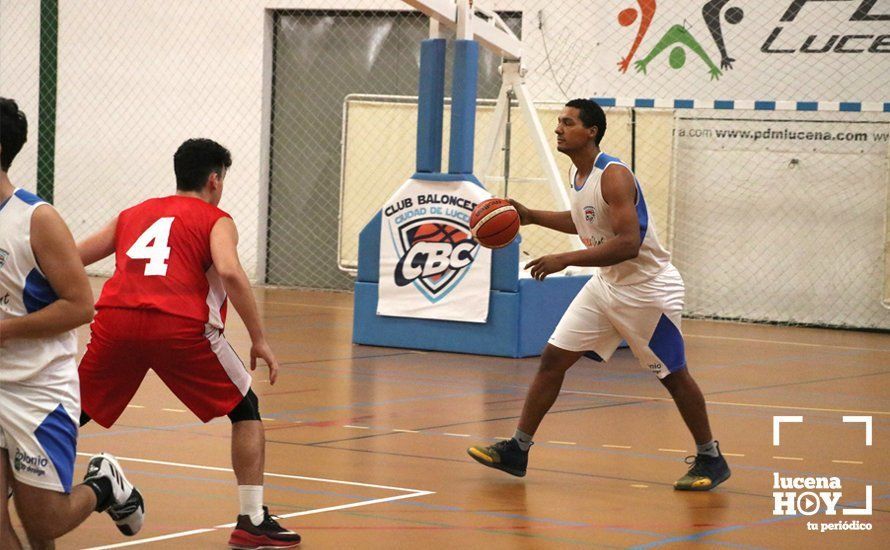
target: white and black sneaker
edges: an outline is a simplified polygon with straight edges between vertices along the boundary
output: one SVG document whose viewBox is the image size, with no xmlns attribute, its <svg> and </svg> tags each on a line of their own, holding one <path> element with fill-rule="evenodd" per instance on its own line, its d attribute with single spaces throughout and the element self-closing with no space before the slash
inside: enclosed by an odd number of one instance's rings
<svg viewBox="0 0 890 550">
<path fill-rule="evenodd" d="M 114 521 L 118 528 L 124 535 L 133 536 L 141 529 L 144 519 L 144 503 L 143 498 L 137 489 L 127 480 L 118 462 L 111 454 L 102 453 L 90 459 L 84 481 L 103 477 L 109 480 L 112 488 L 112 496 L 107 511 Z"/>
</svg>

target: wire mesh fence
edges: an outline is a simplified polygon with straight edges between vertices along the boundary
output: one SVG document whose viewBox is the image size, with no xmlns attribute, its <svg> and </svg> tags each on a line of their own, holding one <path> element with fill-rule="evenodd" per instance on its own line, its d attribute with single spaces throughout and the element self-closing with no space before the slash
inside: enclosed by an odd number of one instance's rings
<svg viewBox="0 0 890 550">
<path fill-rule="evenodd" d="M 625 1 L 583 0 L 491 0 L 486 7 L 497 10 L 522 40 L 525 81 L 548 135 L 563 102 L 574 97 L 597 97 L 606 108 L 610 123 L 602 148 L 632 165 L 641 182 L 655 227 L 687 281 L 687 314 L 714 317 L 890 329 L 888 247 L 890 98 L 886 84 L 890 68 L 889 5 L 882 1 L 823 2 L 731 0 Z M 239 250 L 248 273 L 257 283 L 350 290 L 358 233 L 383 198 L 413 172 L 419 42 L 428 35 L 428 20 L 396 0 L 235 0 L 163 2 L 148 0 L 13 0 L 0 3 L 0 95 L 17 99 L 31 121 L 31 137 L 9 173 L 15 183 L 52 197 L 78 238 L 98 228 L 121 209 L 146 198 L 173 192 L 172 153 L 187 137 L 208 136 L 231 148 L 234 159 L 221 206 L 234 216 L 241 234 Z M 557 207 L 524 122 L 514 110 L 509 141 L 489 173 L 478 175 L 494 193 L 506 194 L 538 208 Z M 499 86 L 498 59 L 487 53 L 480 61 L 478 136 L 484 135 Z M 524 252 L 531 256 L 575 247 L 570 239 L 542 230 L 523 228 Z M 92 268 L 94 274 L 108 274 L 113 266 L 107 261 Z M 569 162 L 553 150 L 564 178 Z"/>
</svg>

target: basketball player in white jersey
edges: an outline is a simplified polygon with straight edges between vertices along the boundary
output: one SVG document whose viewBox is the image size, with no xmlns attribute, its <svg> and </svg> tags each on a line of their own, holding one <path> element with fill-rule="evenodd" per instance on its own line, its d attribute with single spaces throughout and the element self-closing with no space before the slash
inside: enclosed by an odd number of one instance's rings
<svg viewBox="0 0 890 550">
<path fill-rule="evenodd" d="M 54 548 L 54 540 L 75 528 L 94 511 L 108 511 L 122 531 L 136 531 L 141 525 L 143 507 L 138 491 L 126 480 L 113 457 L 101 454 L 91 459 L 84 483 L 72 487 L 80 403 L 80 394 L 75 356 L 78 349 L 74 329 L 93 317 L 93 296 L 73 238 L 57 210 L 33 194 L 13 186 L 7 174 L 11 163 L 27 139 L 27 120 L 14 101 L 0 97 L 0 549 L 21 549 L 21 543 L 11 525 L 8 498 L 11 494 L 32 549 Z"/>
<path fill-rule="evenodd" d="M 680 326 L 685 284 L 655 234 L 639 183 L 627 165 L 598 149 L 606 130 L 606 115 L 595 101 L 579 98 L 568 102 L 560 115 L 556 130 L 558 150 L 571 158 L 572 210 L 560 212 L 531 210 L 514 201 L 523 225 L 536 224 L 569 234 L 578 234 L 587 248 L 578 251 L 549 255 L 533 260 L 526 266 L 537 281 L 571 266 L 596 266 L 601 268 L 580 291 L 563 316 L 543 352 L 539 369 L 530 387 L 514 438 L 489 446 L 472 446 L 467 453 L 481 464 L 524 477 L 533 435 L 560 392 L 566 371 L 583 355 L 606 362 L 624 339 L 640 363 L 654 373 L 671 394 L 696 443 L 697 453 L 688 472 L 673 485 L 678 490 L 710 490 L 730 477 L 730 470 L 711 434 L 703 395 L 688 371 Z"/>
</svg>

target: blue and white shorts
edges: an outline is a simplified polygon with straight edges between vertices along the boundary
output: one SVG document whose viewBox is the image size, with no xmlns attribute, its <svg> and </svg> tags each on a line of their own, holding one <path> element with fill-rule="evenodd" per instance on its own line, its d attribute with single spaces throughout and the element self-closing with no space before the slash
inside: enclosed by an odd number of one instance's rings
<svg viewBox="0 0 890 550">
<path fill-rule="evenodd" d="M 624 339 L 627 343 L 643 367 L 650 369 L 660 380 L 686 366 L 684 341 L 680 329 L 685 290 L 682 278 L 674 265 L 670 265 L 649 281 L 623 286 L 612 286 L 595 274 L 572 301 L 549 340 L 550 344 L 568 351 L 592 351 L 606 362 Z"/>
<path fill-rule="evenodd" d="M 27 485 L 58 492 L 70 493 L 72 485 L 80 409 L 79 385 L 75 367 L 66 371 L 66 376 L 42 378 L 39 385 L 4 382 L 0 385 L 0 447 L 7 450 L 12 473 L 16 480 Z"/>
</svg>

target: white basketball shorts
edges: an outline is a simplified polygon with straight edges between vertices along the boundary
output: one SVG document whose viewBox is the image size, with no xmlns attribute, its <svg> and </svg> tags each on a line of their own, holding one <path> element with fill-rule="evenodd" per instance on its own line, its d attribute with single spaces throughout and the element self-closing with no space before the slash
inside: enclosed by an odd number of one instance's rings
<svg viewBox="0 0 890 550">
<path fill-rule="evenodd" d="M 0 447 L 7 450 L 13 475 L 19 482 L 32 486 L 57 492 L 70 493 L 72 485 L 80 409 L 80 396 L 76 367 L 72 359 L 72 364 L 48 376 L 38 375 L 39 382 L 30 381 L 26 384 L 3 382 L 0 386 Z"/>
<path fill-rule="evenodd" d="M 595 274 L 578 294 L 568 308 L 550 338 L 549 343 L 563 350 L 594 353 L 603 361 L 607 362 L 624 338 L 640 363 L 661 379 L 686 366 L 684 341 L 680 329 L 685 290 L 683 280 L 675 267 L 670 265 L 649 281 L 625 286 L 612 286 Z"/>
</svg>

